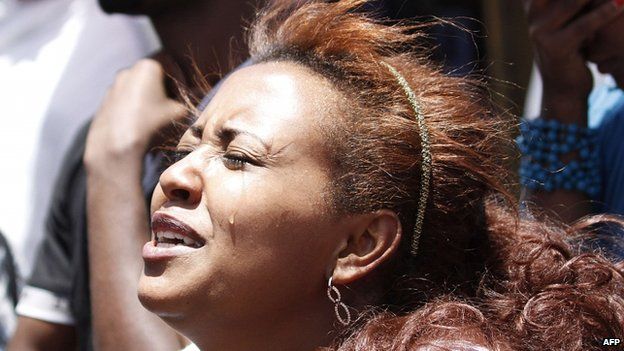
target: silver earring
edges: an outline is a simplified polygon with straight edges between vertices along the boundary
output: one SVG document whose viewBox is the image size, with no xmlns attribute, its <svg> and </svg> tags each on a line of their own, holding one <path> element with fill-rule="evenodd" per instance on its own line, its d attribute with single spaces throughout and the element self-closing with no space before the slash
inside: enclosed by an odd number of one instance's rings
<svg viewBox="0 0 624 351">
<path fill-rule="evenodd" d="M 336 287 L 332 285 L 332 277 L 330 277 L 328 282 L 327 295 L 330 300 L 334 303 L 334 309 L 336 317 L 343 326 L 348 326 L 351 322 L 351 316 L 350 312 L 348 308 L 341 300 L 341 293 Z"/>
</svg>

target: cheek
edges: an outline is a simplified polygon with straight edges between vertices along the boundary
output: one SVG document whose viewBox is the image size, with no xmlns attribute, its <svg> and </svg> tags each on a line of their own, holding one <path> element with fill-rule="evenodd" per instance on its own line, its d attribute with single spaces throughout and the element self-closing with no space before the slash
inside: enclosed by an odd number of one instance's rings
<svg viewBox="0 0 624 351">
<path fill-rule="evenodd" d="M 160 187 L 160 183 L 158 183 L 154 189 L 150 203 L 150 214 L 152 214 L 157 210 L 165 203 L 166 199 L 161 186 Z"/>
<path fill-rule="evenodd" d="M 213 189 L 207 197 L 207 206 L 215 227 L 215 233 L 223 233 L 220 239 L 227 240 L 235 245 L 234 250 L 244 260 L 256 260 L 260 262 L 248 262 L 251 267 L 262 261 L 271 261 L 262 264 L 281 261 L 287 262 L 295 257 L 302 258 L 291 264 L 310 262 L 307 258 L 309 252 L 326 252 L 331 243 L 327 236 L 330 226 L 325 215 L 323 198 L 317 183 L 289 177 L 290 182 L 284 182 L 284 177 L 276 178 L 241 172 L 235 176 L 224 177 L 222 182 L 212 185 Z M 315 255 L 319 260 L 323 255 Z"/>
<path fill-rule="evenodd" d="M 260 228 L 271 226 L 279 226 L 297 219 L 304 221 L 311 218 L 317 217 L 326 212 L 322 209 L 326 207 L 322 193 L 325 179 L 320 172 L 307 171 L 278 173 L 271 170 L 233 171 L 222 168 L 206 176 L 204 194 L 207 210 L 220 227 L 242 224 L 240 220 L 246 217 L 245 226 Z"/>
<path fill-rule="evenodd" d="M 238 221 L 239 214 L 244 213 L 250 216 L 258 216 L 259 208 L 257 201 L 257 193 L 253 188 L 253 178 L 245 174 L 245 172 L 234 172 L 224 169 L 220 171 L 212 171 L 210 175 L 205 182 L 206 186 L 203 190 L 203 205 L 208 213 L 217 232 L 228 233 L 232 235 Z"/>
<path fill-rule="evenodd" d="M 321 217 L 283 207 L 277 204 L 271 208 L 257 198 L 241 200 L 234 224 L 228 223 L 229 229 L 226 245 L 232 248 L 215 254 L 221 257 L 214 260 L 218 270 L 221 274 L 219 279 L 227 288 L 221 290 L 230 292 L 222 303 L 231 310 L 239 306 L 253 305 L 249 310 L 267 311 L 286 308 L 319 296 L 319 288 L 323 286 L 328 264 L 331 260 L 333 243 L 330 237 L 332 232 Z"/>
<path fill-rule="evenodd" d="M 297 222 L 296 217 L 303 219 L 310 216 L 309 210 L 303 206 L 296 206 L 289 195 L 280 185 L 260 177 L 239 172 L 222 177 L 219 182 L 213 182 L 205 192 L 207 209 L 213 219 L 213 223 L 221 232 L 243 237 L 247 242 L 253 242 L 263 239 L 271 242 L 271 230 L 278 230 L 286 224 L 291 226 Z M 262 235 L 254 233 L 267 233 Z"/>
</svg>

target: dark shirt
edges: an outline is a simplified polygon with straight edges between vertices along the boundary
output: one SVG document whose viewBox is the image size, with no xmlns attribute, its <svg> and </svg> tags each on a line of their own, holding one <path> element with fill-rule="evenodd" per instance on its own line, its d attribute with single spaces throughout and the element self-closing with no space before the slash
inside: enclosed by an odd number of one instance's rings
<svg viewBox="0 0 624 351">
<path fill-rule="evenodd" d="M 36 260 L 33 272 L 27 284 L 50 292 L 68 301 L 70 310 L 75 322 L 78 350 L 92 350 L 91 310 L 90 305 L 86 205 L 86 175 L 82 160 L 86 144 L 86 139 L 90 123 L 89 121 L 79 132 L 65 157 L 55 188 L 45 226 L 46 233 Z M 154 171 L 159 165 L 158 160 L 146 157 L 143 187 L 147 205 L 158 179 L 158 173 Z"/>
<path fill-rule="evenodd" d="M 68 301 L 70 309 L 74 319 L 79 350 L 92 350 L 91 336 L 88 257 L 87 242 L 86 201 L 86 176 L 82 161 L 90 122 L 81 128 L 65 157 L 54 191 L 45 225 L 45 236 L 39 251 L 32 275 L 26 285 L 46 290 Z"/>
<path fill-rule="evenodd" d="M 0 350 L 4 350 L 9 339 L 11 328 L 15 321 L 15 316 L 13 312 L 17 301 L 17 283 L 15 266 L 10 247 L 4 235 L 0 231 Z"/>
</svg>

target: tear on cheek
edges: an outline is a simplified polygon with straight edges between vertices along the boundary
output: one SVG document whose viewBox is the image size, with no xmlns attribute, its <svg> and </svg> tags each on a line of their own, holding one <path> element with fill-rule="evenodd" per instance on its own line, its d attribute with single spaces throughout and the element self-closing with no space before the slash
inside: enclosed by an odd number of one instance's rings
<svg viewBox="0 0 624 351">
<path fill-rule="evenodd" d="M 245 173 L 244 171 L 238 172 L 240 179 L 239 185 L 238 190 L 239 188 L 238 194 L 232 194 L 236 198 L 233 202 L 233 208 L 231 208 L 231 212 L 228 217 L 228 221 L 230 232 L 234 237 L 235 233 L 235 229 L 236 217 L 240 208 L 244 205 L 245 198 L 246 194 L 246 188 Z"/>
</svg>

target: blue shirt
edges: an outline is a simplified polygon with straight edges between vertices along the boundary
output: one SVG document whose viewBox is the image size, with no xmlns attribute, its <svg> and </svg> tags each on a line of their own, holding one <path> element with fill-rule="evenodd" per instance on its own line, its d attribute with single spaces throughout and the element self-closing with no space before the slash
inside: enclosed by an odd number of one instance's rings
<svg viewBox="0 0 624 351">
<path fill-rule="evenodd" d="M 600 170 L 603 184 L 600 196 L 596 199 L 596 209 L 598 213 L 602 213 L 624 215 L 624 92 L 617 87 L 613 81 L 595 89 L 589 97 L 589 127 L 596 130 L 598 134 L 598 145 L 601 168 Z M 605 235 L 607 236 L 615 235 L 619 237 L 615 243 L 605 237 L 598 238 L 598 243 L 609 256 L 614 256 L 620 259 L 624 258 L 624 247 L 619 240 L 624 240 L 624 230 L 607 225 Z"/>
<path fill-rule="evenodd" d="M 610 213 L 624 215 L 624 92 L 612 82 L 595 89 L 590 96 L 589 103 L 589 127 L 597 130 L 601 165 L 601 172 L 603 183 L 600 197 L 596 199 L 598 206 L 597 210 L 602 213 Z"/>
</svg>

